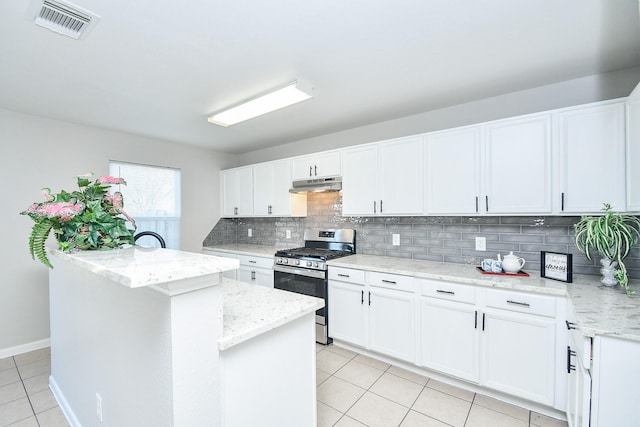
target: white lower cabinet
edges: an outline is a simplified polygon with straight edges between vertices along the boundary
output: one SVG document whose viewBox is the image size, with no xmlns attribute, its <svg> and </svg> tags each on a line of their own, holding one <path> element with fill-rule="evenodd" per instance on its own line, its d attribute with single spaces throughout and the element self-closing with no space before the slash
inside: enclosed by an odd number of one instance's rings
<svg viewBox="0 0 640 427">
<path fill-rule="evenodd" d="M 243 255 L 238 255 L 240 266 L 237 272 L 237 280 L 244 282 L 263 286 L 273 288 L 274 284 L 273 257 L 262 257 Z"/>
<path fill-rule="evenodd" d="M 364 283 L 345 282 L 330 279 L 328 286 L 329 303 L 328 329 L 328 333 L 330 337 L 363 347 L 366 346 L 365 331 L 365 317 L 364 290 Z"/>
<path fill-rule="evenodd" d="M 413 286 L 414 279 L 410 277 L 375 273 L 366 273 L 360 270 L 330 267 L 329 272 L 329 337 L 340 340 L 406 361 L 413 361 L 415 357 L 415 296 Z"/>
<path fill-rule="evenodd" d="M 421 284 L 422 294 L 420 298 L 420 364 L 430 369 L 448 374 L 475 383 L 479 383 L 480 362 L 479 356 L 478 311 L 476 304 L 476 293 L 474 287 L 444 282 L 422 279 Z"/>
<path fill-rule="evenodd" d="M 332 338 L 463 380 L 497 391 L 561 410 L 565 410 L 566 367 L 561 365 L 566 359 L 564 325 L 565 316 L 564 299 L 558 297 L 398 275 L 329 266 L 329 334 Z"/>
<path fill-rule="evenodd" d="M 554 297 L 502 290 L 486 289 L 481 326 L 481 381 L 485 386 L 537 402 L 553 406 L 555 401 L 556 357 L 560 349 L 556 349 L 556 334 L 559 328 L 555 317 L 557 301 Z"/>
<path fill-rule="evenodd" d="M 414 279 L 410 277 L 376 273 L 368 273 L 368 286 L 367 300 L 369 311 L 369 349 L 403 360 L 410 361 L 415 360 L 415 306 Z"/>
<path fill-rule="evenodd" d="M 592 389 L 590 427 L 627 426 L 640 426 L 640 418 L 638 414 L 638 395 L 640 391 L 640 369 L 637 364 L 640 359 L 640 342 L 623 339 L 612 336 L 600 336 L 596 335 L 593 340 Z"/>
</svg>

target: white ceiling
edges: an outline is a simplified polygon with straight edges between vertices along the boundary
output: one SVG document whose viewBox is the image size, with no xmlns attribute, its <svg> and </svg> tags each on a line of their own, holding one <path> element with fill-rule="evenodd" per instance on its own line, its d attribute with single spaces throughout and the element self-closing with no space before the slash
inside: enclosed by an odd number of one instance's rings
<svg viewBox="0 0 640 427">
<path fill-rule="evenodd" d="M 211 148 L 232 153 L 240 153 L 509 92 L 640 65 L 640 30 L 637 0 L 248 0 L 128 1 L 74 0 L 70 2 L 102 17 L 85 40 L 75 40 L 43 29 L 24 18 L 32 0 L 0 0 L 0 108 L 50 117 Z M 209 114 L 297 78 L 305 79 L 315 87 L 313 99 L 225 129 L 206 122 Z"/>
</svg>

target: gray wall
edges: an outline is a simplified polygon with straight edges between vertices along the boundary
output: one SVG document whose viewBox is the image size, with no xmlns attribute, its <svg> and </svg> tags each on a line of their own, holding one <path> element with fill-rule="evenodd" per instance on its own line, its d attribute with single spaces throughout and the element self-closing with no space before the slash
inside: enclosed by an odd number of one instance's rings
<svg viewBox="0 0 640 427">
<path fill-rule="evenodd" d="M 76 188 L 75 176 L 92 171 L 97 176 L 109 174 L 108 160 L 115 160 L 178 168 L 182 171 L 182 212 L 181 249 L 199 253 L 203 238 L 217 222 L 220 214 L 220 192 L 219 169 L 231 167 L 236 158 L 209 150 L 87 126 L 12 112 L 0 109 L 0 139 L 3 143 L 0 158 L 0 173 L 3 190 L 2 206 L 0 220 L 3 225 L 3 243 L 0 247 L 0 257 L 3 277 L 0 283 L 0 357 L 30 350 L 24 346 L 49 338 L 48 269 L 29 257 L 28 240 L 33 223 L 28 217 L 17 214 L 35 202 L 42 200 L 41 187 L 49 187 L 55 192 L 64 189 L 68 191 Z"/>
<path fill-rule="evenodd" d="M 247 243 L 289 248 L 303 245 L 303 230 L 310 227 L 351 228 L 356 229 L 357 253 L 465 264 L 477 266 L 483 258 L 495 258 L 498 253 L 505 254 L 511 251 L 526 259 L 525 271 L 540 271 L 540 251 L 572 253 L 574 273 L 599 275 L 598 259 L 590 261 L 576 249 L 573 240 L 573 225 L 580 217 L 543 216 L 509 217 L 436 217 L 431 216 L 411 217 L 341 217 L 342 206 L 341 193 L 308 193 L 308 216 L 304 218 L 261 218 L 221 219 L 204 241 L 204 245 L 231 243 Z M 631 278 L 640 279 L 640 247 L 636 247 L 625 262 Z M 487 240 L 487 251 L 475 251 L 475 236 L 484 236 Z M 393 246 L 390 241 L 394 233 L 400 234 L 401 246 Z M 292 230 L 292 239 L 286 239 L 286 230 Z M 252 228 L 253 237 L 247 237 L 247 228 Z"/>
<path fill-rule="evenodd" d="M 349 146 L 450 128 L 520 115 L 576 105 L 628 96 L 640 80 L 640 68 L 636 67 L 602 74 L 585 77 L 554 84 L 506 94 L 405 117 L 298 141 L 269 148 L 246 153 L 238 156 L 238 166 L 262 162 Z"/>
</svg>

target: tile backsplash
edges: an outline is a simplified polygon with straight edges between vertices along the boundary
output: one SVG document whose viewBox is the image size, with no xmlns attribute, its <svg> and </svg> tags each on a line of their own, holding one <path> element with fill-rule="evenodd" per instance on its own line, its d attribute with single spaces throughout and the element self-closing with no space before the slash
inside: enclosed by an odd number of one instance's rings
<svg viewBox="0 0 640 427">
<path fill-rule="evenodd" d="M 456 217 L 422 216 L 400 217 L 343 217 L 341 193 L 337 192 L 309 193 L 307 204 L 308 216 L 303 218 L 246 218 L 220 219 L 203 242 L 204 246 L 234 243 L 245 243 L 274 246 L 278 248 L 291 248 L 304 245 L 303 234 L 305 228 L 352 228 L 356 230 L 356 253 L 478 265 L 483 258 L 495 258 L 498 253 L 505 255 L 512 251 L 526 260 L 525 271 L 540 271 L 540 251 L 572 253 L 574 273 L 599 275 L 599 259 L 589 260 L 575 248 L 573 237 L 573 226 L 580 217 L 550 216 L 503 216 Z M 640 247 L 635 247 L 625 261 L 631 279 L 640 279 Z M 475 251 L 475 236 L 486 237 L 486 251 Z M 392 246 L 392 234 L 400 234 L 400 246 Z M 286 230 L 291 231 L 291 238 L 286 238 Z M 252 229 L 252 237 L 248 237 L 248 229 Z"/>
</svg>

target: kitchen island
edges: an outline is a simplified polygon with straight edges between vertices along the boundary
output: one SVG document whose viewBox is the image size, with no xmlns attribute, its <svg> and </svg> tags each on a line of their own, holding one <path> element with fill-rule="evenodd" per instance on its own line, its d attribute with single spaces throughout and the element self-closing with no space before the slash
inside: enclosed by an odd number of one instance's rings
<svg viewBox="0 0 640 427">
<path fill-rule="evenodd" d="M 314 313 L 323 304 L 323 300 L 221 279 L 222 272 L 237 268 L 239 261 L 205 255 L 164 249 L 132 247 L 120 250 L 71 253 L 52 252 L 54 268 L 50 274 L 51 333 L 51 369 L 50 386 L 71 425 L 209 425 L 213 426 L 274 425 L 316 425 Z"/>
</svg>

